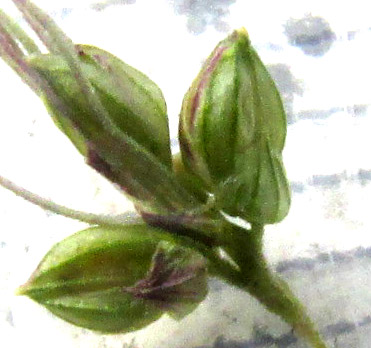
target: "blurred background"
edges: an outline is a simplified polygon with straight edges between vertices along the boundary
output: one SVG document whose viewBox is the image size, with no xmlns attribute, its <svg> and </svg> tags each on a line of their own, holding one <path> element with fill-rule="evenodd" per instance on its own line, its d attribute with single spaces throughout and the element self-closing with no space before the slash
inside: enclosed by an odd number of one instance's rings
<svg viewBox="0 0 371 348">
<path fill-rule="evenodd" d="M 246 27 L 252 42 L 277 83 L 286 108 L 289 126 L 284 158 L 293 193 L 292 207 L 289 215 L 281 224 L 268 226 L 265 238 L 265 253 L 272 267 L 278 271 L 307 306 L 308 310 L 330 347 L 369 348 L 371 333 L 371 157 L 371 105 L 371 23 L 368 1 L 337 2 L 318 0 L 307 2 L 292 1 L 196 0 L 53 0 L 33 0 L 36 4 L 48 12 L 75 42 L 95 45 L 114 53 L 127 63 L 144 72 L 161 87 L 167 101 L 173 150 L 178 151 L 177 136 L 178 115 L 183 96 L 206 58 L 217 43 L 235 28 Z M 0 190 L 0 347 L 18 347 L 145 348 L 210 348 L 305 347 L 277 317 L 268 313 L 251 297 L 214 279 L 210 280 L 210 293 L 206 301 L 180 323 L 165 317 L 145 329 L 128 335 L 106 336 L 76 328 L 59 320 L 31 301 L 14 295 L 15 288 L 26 281 L 48 249 L 55 243 L 86 225 L 44 211 L 18 198 L 4 189 Z M 65 137 L 54 126 L 40 101 L 4 63 L 0 60 L 0 89 L 1 101 L 0 134 L 0 174 L 33 191 L 57 202 L 84 211 L 116 214 L 132 209 L 132 205 L 104 179 L 87 167 L 81 157 Z M 25 27 L 24 22 L 10 0 L 2 0 L 0 7 Z"/>
</svg>

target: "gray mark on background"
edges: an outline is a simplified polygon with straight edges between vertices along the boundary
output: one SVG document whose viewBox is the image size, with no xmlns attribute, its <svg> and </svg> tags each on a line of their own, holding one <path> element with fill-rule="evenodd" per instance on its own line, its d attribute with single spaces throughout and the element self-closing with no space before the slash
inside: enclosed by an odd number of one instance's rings
<svg viewBox="0 0 371 348">
<path fill-rule="evenodd" d="M 187 27 L 190 32 L 197 35 L 205 31 L 208 26 L 212 26 L 219 31 L 225 32 L 230 30 L 229 26 L 224 19 L 229 13 L 229 6 L 237 1 L 235 0 L 173 0 L 168 2 L 174 7 L 175 14 L 179 15 L 183 15 L 187 16 Z"/>
<path fill-rule="evenodd" d="M 101 0 L 103 1 L 98 1 L 92 4 L 91 7 L 93 9 L 98 11 L 102 11 L 103 10 L 110 6 L 115 5 L 122 5 L 135 4 L 136 2 L 136 0 Z"/>
<path fill-rule="evenodd" d="M 325 19 L 317 16 L 308 15 L 300 19 L 289 19 L 284 26 L 286 35 L 290 44 L 299 47 L 305 54 L 313 56 L 322 56 L 328 51 L 335 40 L 336 36 Z"/>
</svg>

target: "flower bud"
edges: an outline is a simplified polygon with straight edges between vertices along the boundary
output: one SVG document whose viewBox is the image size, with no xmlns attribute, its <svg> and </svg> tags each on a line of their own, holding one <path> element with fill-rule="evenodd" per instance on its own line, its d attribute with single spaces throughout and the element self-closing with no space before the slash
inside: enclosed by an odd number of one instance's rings
<svg viewBox="0 0 371 348">
<path fill-rule="evenodd" d="M 290 195 L 281 156 L 286 136 L 286 117 L 278 91 L 271 77 L 251 45 L 245 29 L 239 29 L 219 43 L 202 67 L 199 74 L 184 97 L 180 118 L 180 126 L 179 133 L 182 156 L 185 166 L 202 180 L 206 190 L 216 195 L 221 209 L 232 215 L 238 215 L 250 222 L 263 223 L 274 223 L 283 219 L 287 214 L 290 203 Z"/>
<path fill-rule="evenodd" d="M 50 98 L 50 94 L 41 94 L 54 120 L 57 124 L 86 158 L 89 165 L 118 185 L 144 210 L 151 210 L 165 212 L 188 209 L 195 203 L 191 195 L 183 189 L 171 171 L 172 163 L 169 141 L 169 134 L 165 103 L 161 91 L 149 78 L 112 55 L 96 47 L 80 45 L 77 47 L 80 71 L 88 82 L 91 96 L 102 107 L 109 119 L 101 121 L 88 96 L 81 92 L 81 86 L 72 69 L 64 57 L 52 54 L 36 55 L 28 59 L 28 63 L 46 82 L 57 98 Z"/>
<path fill-rule="evenodd" d="M 168 166 L 171 166 L 170 142 L 165 100 L 159 87 L 146 76 L 109 53 L 96 47 L 79 44 L 76 48 L 78 52 L 82 71 L 114 124 Z M 80 88 L 73 73 L 64 59 L 58 55 L 45 54 L 33 56 L 28 60 L 29 64 L 33 68 L 47 80 L 49 84 L 57 90 L 57 94 L 62 97 L 64 102 L 70 105 L 86 119 L 86 123 L 93 122 L 89 115 L 92 111 L 86 103 L 84 97 L 80 92 Z M 66 115 L 61 115 L 55 108 L 51 108 L 54 117 L 60 122 L 64 122 Z"/>
<path fill-rule="evenodd" d="M 116 125 L 150 152 L 158 158 L 167 166 L 171 168 L 171 158 L 169 130 L 166 104 L 162 93 L 159 87 L 145 75 L 108 52 L 93 46 L 83 45 L 76 45 L 84 69 L 86 63 L 86 75 L 92 86 L 99 96 L 102 103 Z"/>
<path fill-rule="evenodd" d="M 19 289 L 18 294 L 27 295 L 59 317 L 78 326 L 107 333 L 126 332 L 139 329 L 158 319 L 163 312 L 150 301 L 136 297 L 129 293 L 124 291 L 124 288 L 132 286 L 145 277 L 150 268 L 153 256 L 160 240 L 154 236 L 156 229 L 143 225 L 128 225 L 122 228 L 116 229 L 99 227 L 86 229 L 67 238 L 53 247 L 44 258 L 28 282 Z"/>
</svg>

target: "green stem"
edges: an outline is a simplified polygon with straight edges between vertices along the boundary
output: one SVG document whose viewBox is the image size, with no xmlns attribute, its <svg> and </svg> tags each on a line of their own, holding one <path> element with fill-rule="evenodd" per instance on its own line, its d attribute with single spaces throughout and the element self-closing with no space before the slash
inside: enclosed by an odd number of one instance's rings
<svg viewBox="0 0 371 348">
<path fill-rule="evenodd" d="M 232 245 L 225 250 L 233 257 L 235 262 L 239 265 L 241 276 L 238 282 L 234 282 L 235 285 L 247 291 L 264 305 L 268 310 L 277 315 L 293 327 L 297 334 L 307 341 L 314 348 L 326 348 L 325 344 L 306 312 L 305 308 L 289 288 L 287 284 L 269 269 L 262 251 L 262 246 L 263 226 L 254 225 L 251 230 L 245 230 L 236 226 Z"/>
<path fill-rule="evenodd" d="M 28 54 L 41 54 L 41 52 L 37 45 L 24 31 L 16 22 L 0 9 L 0 24 L 16 41 L 20 43 Z"/>
<path fill-rule="evenodd" d="M 128 224 L 135 224 L 142 221 L 137 214 L 128 213 L 121 215 L 115 215 L 117 216 L 95 214 L 74 210 L 55 203 L 23 188 L 17 185 L 11 181 L 1 176 L 0 177 L 0 185 L 26 200 L 44 209 L 65 217 L 73 219 L 93 225 L 98 225 L 118 227 Z"/>
</svg>

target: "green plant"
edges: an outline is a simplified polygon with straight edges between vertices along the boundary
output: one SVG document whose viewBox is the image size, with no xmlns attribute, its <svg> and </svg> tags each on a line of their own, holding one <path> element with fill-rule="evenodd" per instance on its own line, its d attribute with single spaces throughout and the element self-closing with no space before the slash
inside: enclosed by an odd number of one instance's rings
<svg viewBox="0 0 371 348">
<path fill-rule="evenodd" d="M 286 116 L 275 84 L 252 46 L 244 29 L 237 30 L 218 44 L 207 60 L 184 98 L 180 118 L 179 137 L 181 149 L 180 154 L 171 155 L 165 101 L 159 88 L 147 77 L 111 54 L 96 47 L 73 44 L 45 13 L 27 0 L 12 0 L 49 52 L 43 54 L 29 36 L 8 17 L 0 11 L 0 55 L 44 102 L 55 123 L 74 145 L 89 165 L 119 187 L 133 202 L 138 213 L 136 217 L 103 216 L 74 211 L 38 196 L 0 177 L 0 184 L 22 197 L 46 209 L 94 225 L 69 237 L 54 246 L 44 258 L 27 283 L 18 290 L 19 294 L 26 295 L 47 308 L 57 316 L 76 325 L 106 333 L 127 332 L 142 328 L 167 313 L 178 319 L 193 311 L 207 294 L 207 276 L 212 275 L 250 293 L 271 311 L 287 322 L 315 348 L 326 347 L 303 308 L 285 283 L 269 270 L 262 252 L 262 239 L 265 225 L 279 222 L 287 215 L 290 204 L 290 191 L 281 157 L 286 135 Z M 251 228 L 244 228 L 231 222 L 227 215 L 239 217 L 250 223 Z"/>
</svg>

